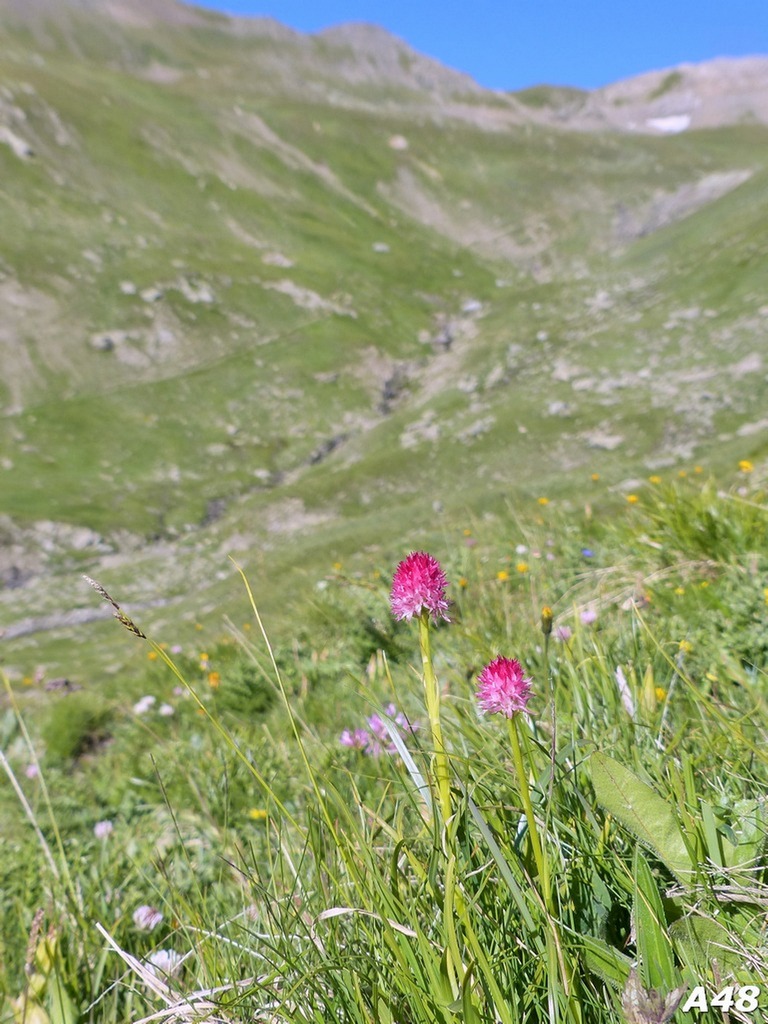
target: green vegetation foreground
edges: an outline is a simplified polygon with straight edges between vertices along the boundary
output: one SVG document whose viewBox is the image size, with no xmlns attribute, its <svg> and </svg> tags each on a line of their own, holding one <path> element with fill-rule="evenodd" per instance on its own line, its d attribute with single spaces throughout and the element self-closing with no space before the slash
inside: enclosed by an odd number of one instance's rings
<svg viewBox="0 0 768 1024">
<path fill-rule="evenodd" d="M 468 523 L 461 537 L 403 558 L 391 582 L 394 564 L 347 575 L 339 565 L 309 593 L 291 636 L 270 642 L 247 583 L 255 620 L 190 652 L 154 641 L 116 605 L 116 616 L 148 647 L 145 673 L 95 691 L 52 693 L 45 707 L 28 686 L 8 690 L 0 757 L 9 781 L 0 791 L 4 854 L 0 868 L 0 1020 L 36 1022 L 168 1020 L 408 1022 L 661 1022 L 673 1019 L 758 1021 L 768 1005 L 766 937 L 766 669 L 768 649 L 768 508 L 760 491 L 683 480 L 669 486 L 654 478 L 607 521 L 565 513 L 541 498 L 534 514 Z"/>
</svg>

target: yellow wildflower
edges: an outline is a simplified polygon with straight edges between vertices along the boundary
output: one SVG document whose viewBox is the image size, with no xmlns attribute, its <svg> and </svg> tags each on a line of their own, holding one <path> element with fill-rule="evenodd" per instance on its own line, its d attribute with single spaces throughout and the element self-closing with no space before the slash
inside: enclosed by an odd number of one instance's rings
<svg viewBox="0 0 768 1024">
<path fill-rule="evenodd" d="M 472 535 L 472 533 L 471 529 L 467 528 L 466 527 L 463 531 L 463 536 L 468 537 Z"/>
<path fill-rule="evenodd" d="M 547 637 L 551 634 L 553 621 L 553 613 L 552 608 L 548 606 L 544 606 L 541 611 L 541 626 L 544 636 Z"/>
<path fill-rule="evenodd" d="M 674 591 L 675 595 L 680 596 L 684 595 L 685 591 L 685 589 L 681 586 L 677 586 Z"/>
<path fill-rule="evenodd" d="M 337 572 L 341 571 L 343 567 L 343 563 L 339 561 L 335 561 L 337 562 L 334 562 L 332 568 Z"/>
<path fill-rule="evenodd" d="M 509 579 L 509 573 L 505 570 L 499 570 L 496 575 L 497 580 L 501 581 L 505 581 Z"/>
<path fill-rule="evenodd" d="M 158 655 L 156 651 L 152 650 L 150 651 L 149 651 L 147 656 L 149 660 L 153 661 L 157 659 Z"/>
<path fill-rule="evenodd" d="M 678 471 L 678 477 L 684 480 L 687 476 L 687 471 L 683 469 L 682 469 Z"/>
<path fill-rule="evenodd" d="M 255 821 L 261 821 L 267 819 L 267 813 L 266 809 L 260 808 L 251 808 L 248 812 L 248 817 Z"/>
<path fill-rule="evenodd" d="M 688 654 L 692 652 L 693 646 L 691 642 L 687 640 L 681 640 L 679 644 L 679 650 L 680 652 Z"/>
<path fill-rule="evenodd" d="M 738 467 L 741 472 L 747 474 L 753 472 L 754 466 L 752 462 L 748 460 L 739 460 Z"/>
<path fill-rule="evenodd" d="M 667 691 L 663 687 L 659 686 L 655 688 L 655 695 L 658 702 L 664 701 L 667 695 Z"/>
<path fill-rule="evenodd" d="M 460 577 L 458 580 L 458 585 L 461 589 L 465 589 L 467 587 L 468 583 L 467 579 L 464 577 Z"/>
<path fill-rule="evenodd" d="M 654 485 L 661 484 L 662 480 L 660 476 L 654 474 L 648 478 L 650 483 Z"/>
<path fill-rule="evenodd" d="M 523 574 L 528 572 L 529 568 L 528 563 L 521 561 L 516 564 L 516 572 Z"/>
<path fill-rule="evenodd" d="M 216 671 L 208 673 L 208 682 L 212 689 L 216 689 L 220 686 L 221 678 L 220 673 Z"/>
<path fill-rule="evenodd" d="M 702 466 L 697 464 L 694 468 L 694 473 L 698 475 L 702 474 L 704 470 Z"/>
<path fill-rule="evenodd" d="M 548 498 L 544 496 L 540 496 L 537 500 L 538 504 L 541 506 L 545 506 L 549 504 L 549 500 Z"/>
<path fill-rule="evenodd" d="M 600 478 L 600 474 L 595 472 L 596 473 L 592 473 L 590 478 L 593 482 L 597 482 Z"/>
<path fill-rule="evenodd" d="M 628 503 L 633 505 L 637 503 L 639 499 L 635 493 L 626 495 L 626 500 Z"/>
</svg>

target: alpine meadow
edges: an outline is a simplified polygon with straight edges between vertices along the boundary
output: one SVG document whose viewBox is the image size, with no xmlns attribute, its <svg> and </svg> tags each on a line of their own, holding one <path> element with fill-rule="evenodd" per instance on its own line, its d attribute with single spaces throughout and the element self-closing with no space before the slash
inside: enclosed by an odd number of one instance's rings
<svg viewBox="0 0 768 1024">
<path fill-rule="evenodd" d="M 545 85 L 514 93 L 488 91 L 371 24 L 350 24 L 306 36 L 265 18 L 233 18 L 170 0 L 0 0 L 0 1024 L 326 1024 L 760 1024 L 768 1006 L 768 57 L 733 58 L 653 72 L 591 92 Z"/>
</svg>

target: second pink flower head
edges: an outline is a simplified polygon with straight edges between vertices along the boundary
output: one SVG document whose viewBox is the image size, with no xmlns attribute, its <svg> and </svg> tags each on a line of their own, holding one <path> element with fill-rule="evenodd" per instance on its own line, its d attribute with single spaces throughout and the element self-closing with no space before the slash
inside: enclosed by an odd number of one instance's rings
<svg viewBox="0 0 768 1024">
<path fill-rule="evenodd" d="M 436 621 L 441 618 L 449 622 L 447 611 L 449 606 L 445 594 L 448 581 L 438 561 L 429 554 L 422 552 L 412 552 L 398 565 L 394 575 L 390 598 L 392 613 L 397 620 L 409 620 L 414 616 L 418 617 L 425 609 Z"/>
<path fill-rule="evenodd" d="M 479 687 L 476 695 L 479 706 L 484 712 L 493 714 L 500 713 L 510 718 L 517 712 L 525 711 L 531 695 L 531 680 L 525 677 L 522 667 L 516 659 L 498 657 L 483 668 L 478 678 Z"/>
</svg>

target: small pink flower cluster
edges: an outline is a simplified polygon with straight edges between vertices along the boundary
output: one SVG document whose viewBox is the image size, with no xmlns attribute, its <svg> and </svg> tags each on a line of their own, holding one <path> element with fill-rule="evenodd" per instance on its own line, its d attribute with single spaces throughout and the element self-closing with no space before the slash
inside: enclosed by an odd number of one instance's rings
<svg viewBox="0 0 768 1024">
<path fill-rule="evenodd" d="M 493 714 L 500 713 L 510 718 L 517 712 L 525 711 L 531 695 L 531 680 L 524 676 L 522 667 L 516 659 L 498 657 L 483 668 L 478 678 L 479 686 L 476 697 L 479 705 L 484 712 Z"/>
<path fill-rule="evenodd" d="M 449 622 L 447 611 L 449 606 L 445 596 L 445 591 L 448 581 L 438 561 L 430 555 L 423 552 L 413 552 L 400 562 L 394 574 L 391 593 L 391 606 L 394 617 L 399 620 L 409 620 L 415 616 L 420 616 L 423 611 L 427 611 L 436 622 L 441 618 Z"/>
<path fill-rule="evenodd" d="M 352 730 L 344 730 L 339 739 L 340 745 L 359 750 L 368 756 L 379 757 L 382 753 L 395 754 L 397 750 L 386 725 L 382 718 L 377 714 L 373 714 L 367 720 L 368 728 L 359 728 Z M 413 734 L 419 727 L 418 723 L 411 723 L 402 712 L 397 712 L 395 705 L 390 703 L 384 710 L 388 718 L 392 719 L 402 735 Z"/>
</svg>

